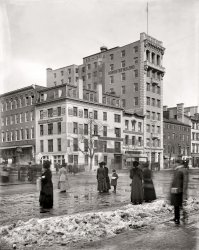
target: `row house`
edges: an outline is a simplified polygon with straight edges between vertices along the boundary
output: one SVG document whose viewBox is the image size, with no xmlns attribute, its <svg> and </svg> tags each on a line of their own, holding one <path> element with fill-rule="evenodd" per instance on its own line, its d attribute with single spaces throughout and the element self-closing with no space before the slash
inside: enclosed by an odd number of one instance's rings
<svg viewBox="0 0 199 250">
<path fill-rule="evenodd" d="M 116 168 L 122 168 L 125 159 L 124 154 L 126 153 L 123 147 L 124 143 L 124 132 L 128 133 L 132 136 L 135 135 L 135 144 L 141 149 L 143 145 L 143 117 L 139 117 L 133 114 L 128 114 L 128 118 L 135 120 L 136 128 L 131 131 L 124 130 L 123 125 L 123 121 L 125 116 L 123 108 L 120 107 L 120 101 L 119 97 L 115 95 L 102 93 L 102 87 L 99 83 L 96 91 L 83 88 L 83 81 L 80 79 L 77 86 L 70 84 L 66 84 L 47 88 L 44 90 L 39 91 L 39 97 L 36 106 L 36 153 L 38 162 L 48 159 L 52 161 L 52 168 L 57 163 L 61 164 L 65 162 L 72 165 L 74 164 L 97 168 L 99 161 L 105 161 L 107 165 Z"/>
<path fill-rule="evenodd" d="M 27 164 L 31 161 L 35 161 L 35 105 L 37 97 L 37 91 L 44 88 L 44 87 L 36 85 L 32 85 L 30 86 L 2 94 L 0 97 L 0 102 L 1 106 L 0 111 L 0 127 L 1 131 L 0 136 L 0 157 L 1 161 L 9 161 L 9 163 L 20 164 Z"/>
</svg>

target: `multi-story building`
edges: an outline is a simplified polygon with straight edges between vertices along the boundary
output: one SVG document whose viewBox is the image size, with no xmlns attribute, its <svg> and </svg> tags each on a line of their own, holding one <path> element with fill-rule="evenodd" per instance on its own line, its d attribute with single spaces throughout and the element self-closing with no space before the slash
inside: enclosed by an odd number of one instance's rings
<svg viewBox="0 0 199 250">
<path fill-rule="evenodd" d="M 120 107 L 120 101 L 118 96 L 102 93 L 102 87 L 98 83 L 98 91 L 83 89 L 83 83 L 80 79 L 77 86 L 66 84 L 52 87 L 39 91 L 39 97 L 36 110 L 36 152 L 38 161 L 48 159 L 53 163 L 52 166 L 56 163 L 61 163 L 65 162 L 69 164 L 75 164 L 88 166 L 92 163 L 95 168 L 98 166 L 98 162 L 102 160 L 106 162 L 110 166 L 117 168 L 122 168 L 124 159 L 123 154 L 123 108 Z M 136 127 L 139 131 L 132 130 L 130 133 L 138 138 L 140 148 L 141 148 L 143 137 L 143 117 L 139 116 Z M 130 118 L 135 117 L 131 113 Z"/>
<path fill-rule="evenodd" d="M 164 113 L 167 113 L 167 117 L 168 115 L 171 119 L 175 119 L 191 126 L 191 147 L 190 147 L 192 162 L 191 162 L 194 168 L 194 166 L 199 166 L 199 135 L 198 131 L 199 129 L 198 123 L 199 125 L 198 108 L 197 106 L 185 107 L 184 108 L 184 103 L 179 103 L 181 104 L 177 104 L 176 107 L 172 107 L 168 108 L 166 105 L 164 108 Z"/>
<path fill-rule="evenodd" d="M 191 126 L 185 123 L 180 122 L 176 119 L 169 118 L 169 117 L 165 115 L 164 120 L 164 149 L 164 154 L 165 164 L 170 166 L 174 163 L 175 164 L 177 160 L 189 158 L 191 154 Z"/>
<path fill-rule="evenodd" d="M 84 87 L 90 90 L 96 91 L 99 83 L 102 84 L 103 93 L 112 93 L 120 96 L 123 109 L 130 111 L 136 111 L 145 116 L 143 127 L 144 135 L 143 145 L 148 156 L 148 161 L 160 162 L 161 168 L 163 165 L 163 119 L 162 113 L 163 91 L 163 82 L 162 82 L 165 70 L 162 64 L 165 47 L 164 49 L 162 42 L 143 33 L 140 33 L 140 40 L 121 47 L 117 47 L 109 49 L 104 46 L 100 48 L 100 52 L 83 58 L 83 64 L 79 66 L 78 77 L 83 79 L 83 83 Z M 153 156 L 151 153 L 151 146 L 152 144 Z M 47 70 L 47 80 L 49 73 Z"/>
<path fill-rule="evenodd" d="M 27 87 L 8 92 L 0 96 L 1 109 L 0 118 L 1 119 L 0 126 L 1 129 L 0 140 L 1 161 L 5 161 L 9 160 L 9 162 L 23 164 L 27 164 L 35 158 L 35 104 L 37 96 L 37 90 L 45 88 L 40 86 L 32 85 Z"/>
</svg>

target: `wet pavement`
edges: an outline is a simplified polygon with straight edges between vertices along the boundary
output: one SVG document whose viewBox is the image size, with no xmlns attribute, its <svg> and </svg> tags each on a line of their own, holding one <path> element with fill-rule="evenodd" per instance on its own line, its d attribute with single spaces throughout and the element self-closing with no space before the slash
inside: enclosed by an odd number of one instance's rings
<svg viewBox="0 0 199 250">
<path fill-rule="evenodd" d="M 75 175 L 68 175 L 70 186 L 66 193 L 60 193 L 57 187 L 58 178 L 55 174 L 53 177 L 54 191 L 54 207 L 48 213 L 40 214 L 39 203 L 39 193 L 36 189 L 36 184 L 30 184 L 5 186 L 1 186 L 0 193 L 1 200 L 0 214 L 4 216 L 0 216 L 0 224 L 3 225 L 12 223 L 21 220 L 25 221 L 32 218 L 40 218 L 74 213 L 114 209 L 122 205 L 128 204 L 130 200 L 130 181 L 128 173 L 119 173 L 118 186 L 116 194 L 111 191 L 107 194 L 99 194 L 97 191 L 95 173 L 82 173 Z M 167 199 L 169 198 L 169 189 L 172 178 L 172 171 L 163 171 L 161 172 L 154 172 L 153 179 L 157 197 Z M 189 179 L 189 196 L 199 196 L 199 188 L 198 173 L 195 172 L 190 174 Z"/>
</svg>

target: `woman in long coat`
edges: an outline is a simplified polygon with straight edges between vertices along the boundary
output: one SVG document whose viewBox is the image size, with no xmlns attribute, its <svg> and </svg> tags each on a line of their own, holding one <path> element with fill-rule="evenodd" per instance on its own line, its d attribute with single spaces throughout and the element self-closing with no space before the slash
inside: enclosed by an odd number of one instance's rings
<svg viewBox="0 0 199 250">
<path fill-rule="evenodd" d="M 145 165 L 143 171 L 143 182 L 144 194 L 144 198 L 145 202 L 149 202 L 154 200 L 156 199 L 156 195 L 152 179 L 152 175 L 151 171 L 148 167 L 148 165 Z"/>
<path fill-rule="evenodd" d="M 174 176 L 171 187 L 171 205 L 175 206 L 174 207 L 174 220 L 175 224 L 180 224 L 180 208 L 182 208 L 183 202 L 183 201 L 187 199 L 187 195 L 188 177 L 188 172 L 186 162 L 187 161 L 183 162 L 183 165 L 177 167 L 175 170 Z M 185 213 L 184 216 L 185 218 Z"/>
<path fill-rule="evenodd" d="M 40 196 L 39 200 L 41 208 L 42 208 L 41 212 L 43 212 L 46 210 L 44 209 L 49 209 L 53 207 L 53 188 L 52 177 L 52 173 L 50 169 L 50 161 L 45 161 L 43 164 L 43 170 L 44 170 L 41 177 L 41 187 Z"/>
<path fill-rule="evenodd" d="M 98 184 L 97 188 L 100 193 L 102 193 L 106 188 L 107 190 L 106 185 L 106 176 L 105 171 L 103 167 L 103 163 L 101 161 L 99 164 L 99 168 L 97 170 L 97 178 Z"/>
<path fill-rule="evenodd" d="M 106 168 L 106 164 L 107 163 L 103 162 L 102 163 L 104 167 L 105 174 L 106 188 L 104 191 L 105 192 L 109 192 L 109 189 L 111 189 L 110 180 L 109 175 L 109 171 L 107 166 Z"/>
<path fill-rule="evenodd" d="M 143 200 L 143 188 L 142 184 L 143 176 L 142 171 L 139 167 L 138 169 L 139 163 L 138 161 L 134 161 L 133 163 L 133 167 L 130 171 L 130 178 L 132 179 L 131 188 L 131 201 L 134 205 L 138 204 L 142 204 Z"/>
<path fill-rule="evenodd" d="M 68 186 L 68 179 L 67 175 L 66 164 L 64 165 L 62 165 L 61 169 L 59 171 L 59 184 L 60 192 L 66 192 L 66 190 Z"/>
</svg>

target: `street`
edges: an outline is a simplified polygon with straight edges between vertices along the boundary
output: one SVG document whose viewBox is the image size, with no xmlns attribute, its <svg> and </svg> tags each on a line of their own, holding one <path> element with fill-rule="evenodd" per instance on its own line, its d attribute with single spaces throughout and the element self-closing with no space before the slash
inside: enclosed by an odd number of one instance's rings
<svg viewBox="0 0 199 250">
<path fill-rule="evenodd" d="M 58 176 L 54 175 L 53 177 L 54 191 L 54 207 L 50 212 L 41 214 L 39 208 L 39 193 L 36 189 L 36 184 L 29 184 L 5 186 L 1 186 L 0 192 L 1 196 L 1 206 L 0 210 L 1 216 L 0 221 L 1 225 L 7 225 L 21 220 L 26 221 L 32 218 L 43 218 L 60 215 L 72 214 L 81 212 L 102 211 L 113 210 L 129 203 L 130 197 L 130 180 L 127 172 L 119 173 L 118 187 L 116 195 L 110 191 L 109 194 L 98 194 L 96 187 L 96 178 L 95 173 L 82 173 L 75 175 L 68 175 L 70 184 L 69 190 L 65 193 L 60 193 L 57 187 Z M 140 230 L 134 230 L 127 232 L 112 239 L 107 239 L 101 242 L 83 245 L 81 245 L 81 248 L 88 249 L 128 249 L 133 245 L 136 247 L 133 249 L 172 249 L 173 244 L 175 244 L 175 239 L 174 234 L 179 240 L 180 244 L 179 248 L 175 245 L 175 249 L 196 249 L 194 246 L 197 237 L 196 236 L 198 225 L 196 222 L 198 218 L 193 215 L 187 226 L 177 228 L 171 223 L 162 224 L 155 227 L 151 232 L 151 228 L 147 228 Z M 153 172 L 153 179 L 156 191 L 157 197 L 167 199 L 169 198 L 169 189 L 172 176 L 171 171 Z M 199 191 L 198 173 L 196 171 L 189 174 L 189 196 L 198 197 Z M 122 235 L 126 238 L 124 248 L 120 245 L 122 244 L 121 239 Z M 166 242 L 158 245 L 158 242 L 162 242 L 163 238 Z M 79 249 L 80 245 L 75 248 Z M 190 248 L 187 248 L 187 243 Z"/>
</svg>

